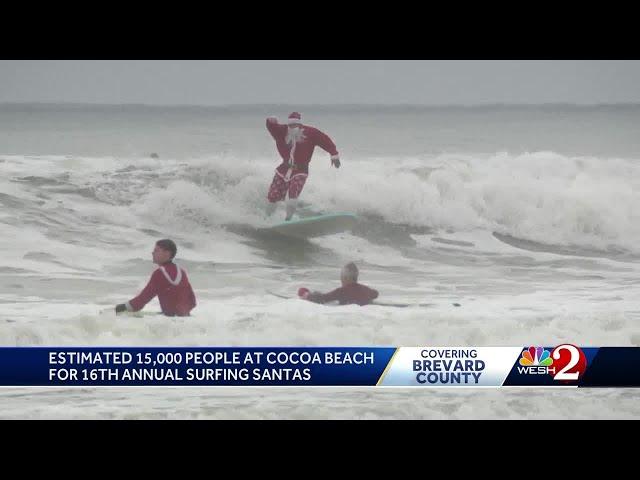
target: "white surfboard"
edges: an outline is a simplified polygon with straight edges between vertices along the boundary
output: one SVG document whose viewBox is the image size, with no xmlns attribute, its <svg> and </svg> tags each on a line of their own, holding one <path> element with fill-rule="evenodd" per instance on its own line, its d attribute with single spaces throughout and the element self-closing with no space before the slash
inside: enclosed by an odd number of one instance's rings
<svg viewBox="0 0 640 480">
<path fill-rule="evenodd" d="M 375 299 L 370 305 L 378 306 L 393 307 L 401 308 L 412 307 L 433 307 L 437 305 L 433 303 L 415 303 L 411 304 L 399 303 L 391 303 L 377 302 Z M 279 298 L 286 299 L 299 299 L 299 297 L 288 296 L 280 294 L 267 290 L 267 294 L 268 293 Z M 459 303 L 451 303 L 452 306 L 456 307 L 460 307 L 462 305 Z M 329 306 L 332 304 L 324 304 Z"/>
<path fill-rule="evenodd" d="M 338 233 L 350 230 L 355 223 L 356 219 L 355 215 L 347 213 L 337 213 L 290 220 L 270 227 L 259 229 L 264 232 L 276 233 L 280 235 L 298 238 L 309 238 Z"/>
</svg>

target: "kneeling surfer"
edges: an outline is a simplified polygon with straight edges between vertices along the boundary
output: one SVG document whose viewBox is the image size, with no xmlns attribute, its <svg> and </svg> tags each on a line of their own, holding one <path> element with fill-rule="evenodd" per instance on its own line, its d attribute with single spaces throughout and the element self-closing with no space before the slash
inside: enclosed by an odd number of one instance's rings
<svg viewBox="0 0 640 480">
<path fill-rule="evenodd" d="M 190 312 L 196 305 L 195 296 L 185 270 L 174 263 L 173 260 L 177 252 L 176 244 L 170 238 L 157 241 L 152 254 L 153 262 L 159 266 L 153 273 L 148 283 L 139 295 L 124 304 L 120 304 L 115 307 L 116 314 L 126 311 L 135 312 L 140 310 L 157 295 L 163 314 L 170 316 L 189 316 Z"/>
</svg>

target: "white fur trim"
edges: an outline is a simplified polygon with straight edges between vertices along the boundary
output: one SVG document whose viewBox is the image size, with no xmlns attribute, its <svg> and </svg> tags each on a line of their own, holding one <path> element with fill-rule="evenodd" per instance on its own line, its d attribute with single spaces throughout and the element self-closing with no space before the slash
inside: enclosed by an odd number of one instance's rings
<svg viewBox="0 0 640 480">
<path fill-rule="evenodd" d="M 176 279 L 172 280 L 167 272 L 163 266 L 160 266 L 159 268 L 167 280 L 171 285 L 176 286 L 180 284 L 182 277 L 182 269 L 177 265 L 176 264 L 177 272 Z"/>
<path fill-rule="evenodd" d="M 125 305 L 126 308 L 128 312 L 132 312 L 133 311 L 133 307 L 131 306 L 130 302 L 126 302 Z"/>
<path fill-rule="evenodd" d="M 283 180 L 288 181 L 296 177 L 297 176 L 303 176 L 307 177 L 309 175 L 306 173 L 297 173 L 291 176 L 292 168 L 289 168 L 287 172 L 286 176 L 282 174 L 277 170 L 275 171 L 276 175 L 277 175 L 283 179 Z"/>
<path fill-rule="evenodd" d="M 302 124 L 302 119 L 290 118 L 288 120 L 288 125 L 297 124 Z"/>
<path fill-rule="evenodd" d="M 331 158 L 331 160 L 339 160 L 339 154 L 335 154 L 337 155 L 332 155 Z"/>
</svg>

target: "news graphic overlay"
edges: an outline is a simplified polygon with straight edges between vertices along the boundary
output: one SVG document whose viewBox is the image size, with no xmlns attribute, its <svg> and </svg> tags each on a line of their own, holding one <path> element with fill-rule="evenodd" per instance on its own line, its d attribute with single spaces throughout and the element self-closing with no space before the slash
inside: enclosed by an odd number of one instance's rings
<svg viewBox="0 0 640 480">
<path fill-rule="evenodd" d="M 395 347 L 105 347 L 0 347 L 0 387 L 12 387 L 193 386 L 296 386 L 444 388 L 549 387 L 640 387 L 640 347 L 584 347 L 565 343 L 554 346 L 531 345 L 524 347 L 453 347 L 449 346 Z"/>
<path fill-rule="evenodd" d="M 515 359 L 519 356 L 522 347 L 400 347 L 393 359 L 392 364 L 381 380 L 380 386 L 449 387 L 497 387 L 501 385 L 511 370 Z"/>
<path fill-rule="evenodd" d="M 583 348 L 570 344 L 562 344 L 555 347 L 529 346 L 521 351 L 518 362 L 514 365 L 504 383 L 505 386 L 580 386 L 580 380 L 586 373 L 589 365 L 598 353 L 599 348 Z"/>
<path fill-rule="evenodd" d="M 0 385 L 5 386 L 299 386 L 360 386 L 375 385 L 393 354 L 396 348 L 283 348 L 279 347 L 269 348 L 167 348 L 58 348 L 36 347 L 32 348 L 0 348 Z"/>
</svg>

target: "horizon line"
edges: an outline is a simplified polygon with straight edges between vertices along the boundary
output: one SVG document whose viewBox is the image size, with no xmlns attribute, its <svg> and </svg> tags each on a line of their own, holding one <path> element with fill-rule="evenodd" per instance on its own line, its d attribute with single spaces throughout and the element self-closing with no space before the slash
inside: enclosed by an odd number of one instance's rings
<svg viewBox="0 0 640 480">
<path fill-rule="evenodd" d="M 521 103 L 511 102 L 498 102 L 476 103 L 469 104 L 461 103 L 419 104 L 411 103 L 241 103 L 219 104 L 177 104 L 125 103 L 83 102 L 61 102 L 49 101 L 45 102 L 29 101 L 19 102 L 0 102 L 0 106 L 61 106 L 84 107 L 134 107 L 157 108 L 235 108 L 258 107 L 278 107 L 297 108 L 302 107 L 311 108 L 318 107 L 329 108 L 354 107 L 387 108 L 394 107 L 417 108 L 476 108 L 499 107 L 551 107 L 555 106 L 584 108 L 605 107 L 640 107 L 640 102 L 602 102 L 586 103 L 564 102 Z"/>
</svg>

